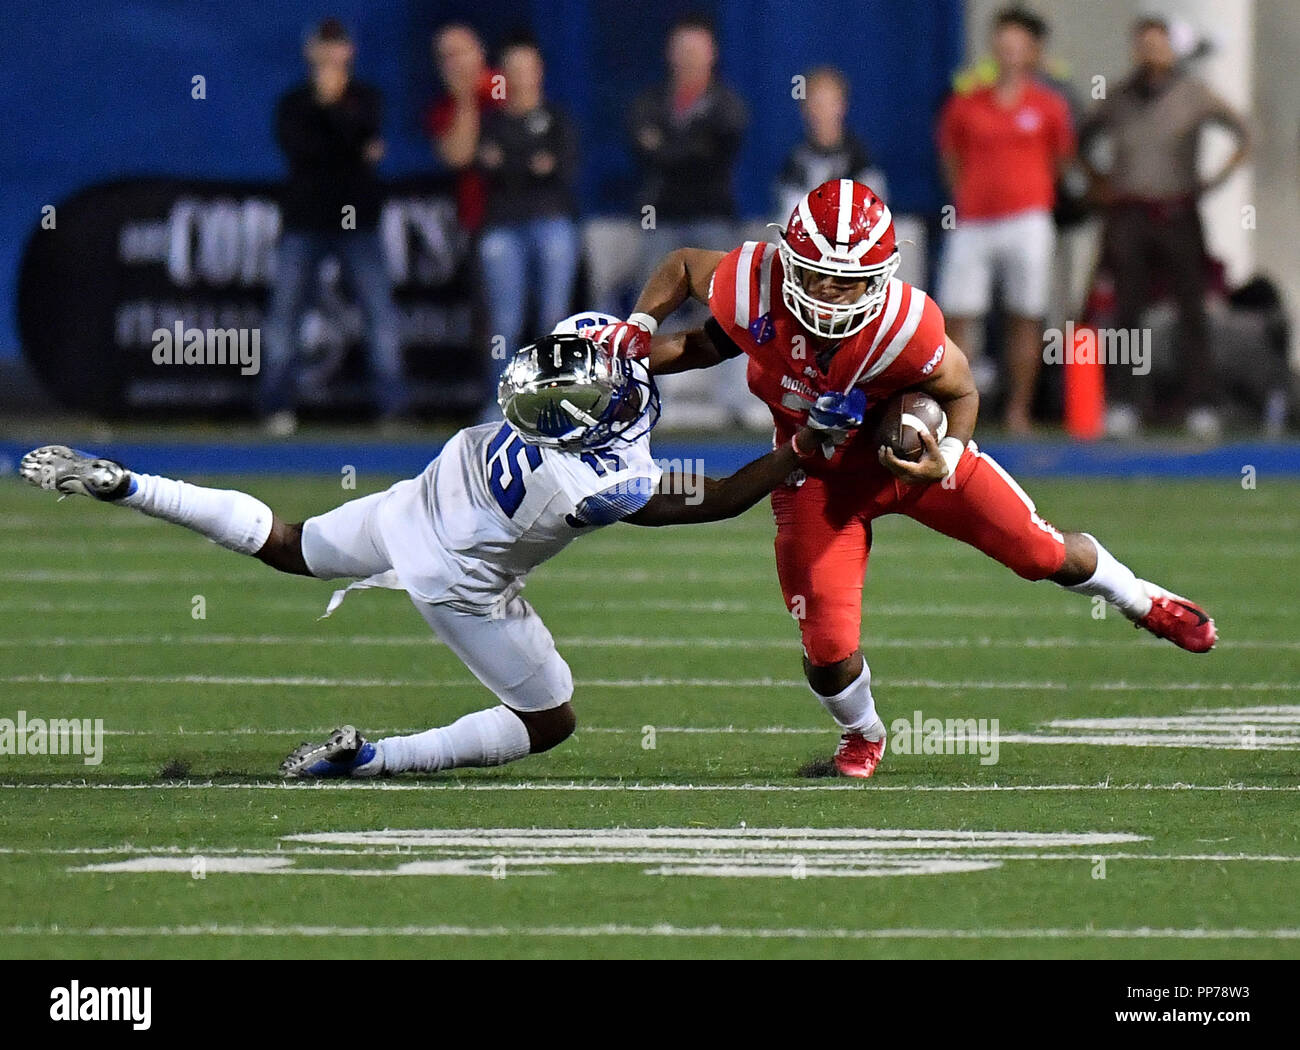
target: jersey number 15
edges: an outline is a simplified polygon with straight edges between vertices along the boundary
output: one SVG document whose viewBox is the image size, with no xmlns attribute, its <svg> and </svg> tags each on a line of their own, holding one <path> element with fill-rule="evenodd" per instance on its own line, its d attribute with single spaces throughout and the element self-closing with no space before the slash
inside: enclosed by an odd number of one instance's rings
<svg viewBox="0 0 1300 1050">
<path fill-rule="evenodd" d="M 486 464 L 488 487 L 507 517 L 513 518 L 526 495 L 526 476 L 541 466 L 543 457 L 540 449 L 523 441 L 508 424 L 504 424 L 487 447 Z"/>
</svg>

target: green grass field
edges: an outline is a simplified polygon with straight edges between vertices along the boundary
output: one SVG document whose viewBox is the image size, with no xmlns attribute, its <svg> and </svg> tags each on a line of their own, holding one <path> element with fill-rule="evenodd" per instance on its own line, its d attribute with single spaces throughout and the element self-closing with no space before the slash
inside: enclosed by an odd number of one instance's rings
<svg viewBox="0 0 1300 1050">
<path fill-rule="evenodd" d="M 1099 623 L 1089 601 L 1045 583 L 1027 584 L 976 553 L 899 518 L 877 522 L 863 634 L 883 718 L 998 719 L 997 764 L 970 754 L 890 754 L 870 782 L 799 778 L 802 764 L 830 753 L 837 736 L 801 680 L 796 629 L 779 602 L 766 507 L 728 525 L 651 532 L 619 525 L 581 542 L 535 574 L 527 589 L 575 672 L 579 733 L 556 751 L 496 770 L 358 784 L 283 785 L 274 771 L 289 748 L 346 720 L 378 733 L 445 723 L 491 701 L 398 593 L 366 591 L 318 623 L 332 584 L 282 576 L 171 526 L 74 497 L 61 503 L 8 477 L 0 487 L 0 718 L 101 718 L 107 733 L 100 765 L 74 755 L 0 754 L 0 953 L 9 957 L 384 957 L 505 956 L 1294 957 L 1300 954 L 1300 596 L 1300 486 L 1263 479 L 1249 492 L 1232 476 L 1219 483 L 1042 483 L 1029 486 L 1049 520 L 1094 531 L 1139 572 L 1205 603 L 1225 638 L 1209 656 L 1192 656 L 1134 630 L 1115 612 Z M 304 516 L 384 484 L 365 477 L 354 494 L 325 479 L 225 479 L 260 495 L 288 517 Z"/>
</svg>

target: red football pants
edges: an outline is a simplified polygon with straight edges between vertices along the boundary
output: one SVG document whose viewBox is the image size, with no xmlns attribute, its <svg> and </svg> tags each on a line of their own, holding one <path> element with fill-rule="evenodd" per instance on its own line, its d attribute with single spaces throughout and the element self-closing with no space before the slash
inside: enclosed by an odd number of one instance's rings
<svg viewBox="0 0 1300 1050">
<path fill-rule="evenodd" d="M 995 460 L 977 451 L 972 443 L 963 454 L 950 484 L 906 485 L 876 463 L 862 472 L 807 478 L 802 485 L 777 488 L 771 497 L 777 528 L 775 548 L 778 573 L 786 605 L 799 622 L 805 652 L 812 665 L 827 666 L 849 658 L 859 649 L 863 584 L 871 545 L 871 520 L 892 513 L 904 514 L 936 531 L 969 544 L 1030 581 L 1051 577 L 1063 567 L 1066 553 L 1062 534 L 1037 515 L 1033 502 Z"/>
</svg>

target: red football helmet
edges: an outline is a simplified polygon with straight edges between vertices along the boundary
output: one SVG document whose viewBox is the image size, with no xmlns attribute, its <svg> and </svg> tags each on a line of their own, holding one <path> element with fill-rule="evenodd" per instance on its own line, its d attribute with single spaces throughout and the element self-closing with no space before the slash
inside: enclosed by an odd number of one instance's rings
<svg viewBox="0 0 1300 1050">
<path fill-rule="evenodd" d="M 822 338 L 841 339 L 860 331 L 882 311 L 887 293 L 887 287 L 900 262 L 890 210 L 869 187 L 849 179 L 829 180 L 811 191 L 793 211 L 778 247 L 783 266 L 783 301 L 806 328 Z M 829 275 L 866 281 L 866 290 L 853 303 L 841 304 L 817 299 L 806 290 L 805 283 L 813 275 Z"/>
</svg>

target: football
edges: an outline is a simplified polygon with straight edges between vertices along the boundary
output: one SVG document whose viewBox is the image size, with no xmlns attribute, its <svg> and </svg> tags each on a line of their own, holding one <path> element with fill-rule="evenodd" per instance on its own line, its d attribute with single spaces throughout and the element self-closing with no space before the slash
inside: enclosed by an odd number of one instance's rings
<svg viewBox="0 0 1300 1050">
<path fill-rule="evenodd" d="M 924 452 L 920 431 L 928 430 L 938 442 L 947 435 L 947 417 L 935 399 L 926 394 L 913 391 L 897 395 L 888 401 L 876 433 L 876 447 L 889 446 L 898 458 L 910 461 L 918 461 Z"/>
</svg>

